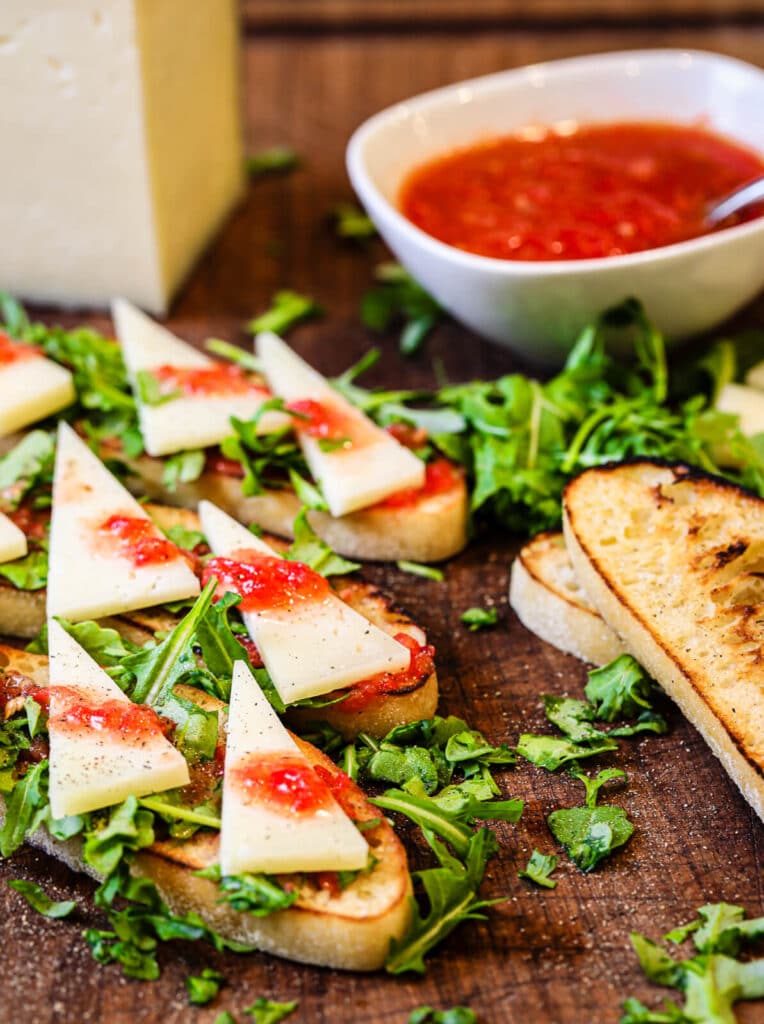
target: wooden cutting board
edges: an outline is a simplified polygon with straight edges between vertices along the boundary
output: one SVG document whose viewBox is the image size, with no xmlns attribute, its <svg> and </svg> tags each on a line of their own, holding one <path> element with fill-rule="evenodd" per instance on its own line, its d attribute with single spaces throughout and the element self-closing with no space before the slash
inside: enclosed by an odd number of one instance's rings
<svg viewBox="0 0 764 1024">
<path fill-rule="evenodd" d="M 156 984 L 124 981 L 118 967 L 101 968 L 91 960 L 80 931 L 100 923 L 91 903 L 92 885 L 37 852 L 25 850 L 0 867 L 0 1021 L 30 1024 L 210 1024 L 221 1010 L 241 1011 L 259 996 L 301 1002 L 293 1021 L 314 1024 L 404 1024 L 414 1006 L 470 1005 L 482 1024 L 615 1024 L 621 1000 L 631 994 L 654 1006 L 667 993 L 645 982 L 628 941 L 632 929 L 657 937 L 709 901 L 741 902 L 751 914 L 764 914 L 764 829 L 693 729 L 668 704 L 668 736 L 622 742 L 622 752 L 597 763 L 624 768 L 629 785 L 604 799 L 624 805 L 638 829 L 630 843 L 593 875 L 581 875 L 562 855 L 556 890 L 541 891 L 516 877 L 534 847 L 559 854 L 544 822 L 550 810 L 582 802 L 581 784 L 522 764 L 499 776 L 504 793 L 527 800 L 520 824 L 496 826 L 501 852 L 489 867 L 482 895 L 505 899 L 488 913 L 487 920 L 462 926 L 439 948 L 425 977 L 359 977 L 294 965 L 263 956 L 220 956 L 200 947 L 175 944 L 161 951 L 162 977 Z M 253 183 L 248 198 L 196 271 L 172 313 L 170 327 L 197 343 L 212 335 L 246 343 L 240 323 L 266 306 L 273 291 L 286 285 L 314 294 L 327 310 L 324 320 L 295 329 L 289 340 L 324 372 L 339 372 L 378 342 L 357 320 L 358 302 L 384 252 L 379 243 L 361 246 L 336 241 L 326 220 L 332 204 L 351 197 L 342 167 L 343 146 L 351 130 L 367 115 L 391 102 L 442 82 L 548 57 L 642 45 L 681 45 L 720 49 L 764 65 L 764 23 L 754 15 L 743 24 L 677 23 L 658 31 L 648 23 L 536 31 L 483 29 L 397 31 L 307 35 L 271 28 L 266 38 L 249 31 L 245 49 L 247 132 L 251 149 L 287 141 L 304 154 L 304 167 L 289 177 Z M 548 731 L 538 696 L 543 692 L 581 694 L 586 668 L 530 636 L 506 607 L 508 571 L 518 540 L 498 533 L 481 538 L 446 567 L 444 583 L 426 581 L 385 567 L 371 567 L 367 576 L 389 588 L 427 629 L 437 649 L 442 712 L 461 715 L 493 741 L 515 743 L 522 731 Z M 393 331 L 381 339 L 383 356 L 369 383 L 408 387 L 433 386 L 433 360 L 439 360 L 452 381 L 488 377 L 527 367 L 453 324 L 440 326 L 423 357 L 406 362 L 398 356 Z M 56 898 L 78 898 L 83 908 L 70 920 L 51 923 L 37 916 L 4 882 L 21 876 L 42 884 Z M 184 979 L 214 965 L 228 982 L 213 1006 L 197 1010 L 187 1006 Z M 465 608 L 492 602 L 500 608 L 500 623 L 491 631 L 471 635 L 458 621 Z M 106 317 L 46 310 L 44 319 L 110 328 Z M 738 318 L 739 325 L 764 327 L 764 298 Z M 763 1019 L 761 1006 L 740 1004 L 738 1019 L 749 1024 Z M 413 845 L 413 866 L 424 866 L 425 852 Z"/>
</svg>

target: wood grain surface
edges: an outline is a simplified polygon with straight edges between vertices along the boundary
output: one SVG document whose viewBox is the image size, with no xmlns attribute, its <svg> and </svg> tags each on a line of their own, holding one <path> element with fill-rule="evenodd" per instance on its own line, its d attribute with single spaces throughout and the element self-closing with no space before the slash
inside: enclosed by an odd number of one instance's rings
<svg viewBox="0 0 764 1024">
<path fill-rule="evenodd" d="M 0 866 L 0 1021 L 30 1024 L 210 1024 L 221 1010 L 239 1011 L 260 996 L 301 1001 L 293 1021 L 314 1024 L 404 1024 L 415 1006 L 471 1005 L 482 1024 L 615 1024 L 622 998 L 634 994 L 653 1006 L 667 993 L 645 982 L 627 938 L 632 929 L 657 937 L 709 900 L 742 903 L 751 914 L 764 914 L 764 830 L 695 731 L 668 705 L 671 732 L 665 737 L 623 741 L 621 753 L 600 762 L 625 768 L 629 786 L 605 799 L 624 806 L 638 828 L 631 842 L 594 875 L 581 875 L 562 855 L 556 891 L 541 891 L 516 878 L 533 848 L 558 853 L 544 821 L 553 808 L 581 803 L 581 785 L 523 764 L 499 776 L 504 793 L 527 800 L 520 824 L 496 826 L 502 852 L 490 865 L 482 894 L 505 899 L 481 922 L 460 927 L 436 954 L 425 977 L 354 976 L 291 964 L 264 956 L 220 956 L 200 947 L 175 944 L 161 951 L 162 978 L 153 984 L 124 981 L 117 967 L 100 968 L 90 958 L 80 931 L 99 922 L 90 899 L 93 886 L 41 855 L 27 849 Z M 617 30 L 551 31 L 318 34 L 279 32 L 247 36 L 245 59 L 246 131 L 251 149 L 288 142 L 304 155 L 304 167 L 288 177 L 258 181 L 189 281 L 168 322 L 181 335 L 199 342 L 212 334 L 244 343 L 241 321 L 264 307 L 277 287 L 292 286 L 315 295 L 327 309 L 325 319 L 296 328 L 289 340 L 322 370 L 337 372 L 378 342 L 384 355 L 369 381 L 407 387 L 433 384 L 432 359 L 440 359 L 452 380 L 494 376 L 523 366 L 450 322 L 438 328 L 425 356 L 406 363 L 397 354 L 394 334 L 374 338 L 358 323 L 357 303 L 384 251 L 378 242 L 362 247 L 335 240 L 326 219 L 331 206 L 350 195 L 343 169 L 343 149 L 349 133 L 367 114 L 415 92 L 456 79 L 541 59 L 633 46 L 674 45 L 715 49 L 764 65 L 764 23 L 661 30 L 637 23 Z M 581 694 L 586 668 L 530 636 L 506 607 L 508 569 L 518 539 L 496 534 L 478 539 L 465 554 L 447 565 L 444 583 L 428 582 L 383 566 L 368 569 L 368 577 L 387 586 L 425 627 L 437 649 L 442 712 L 463 715 L 493 741 L 515 743 L 521 731 L 547 730 L 538 697 L 542 692 Z M 76 896 L 83 908 L 73 920 L 52 923 L 38 917 L 3 882 L 14 877 L 33 879 L 58 898 Z M 207 965 L 222 969 L 228 982 L 213 1006 L 197 1010 L 187 1006 L 184 979 Z M 494 602 L 502 612 L 497 629 L 474 635 L 458 623 L 464 608 Z M 45 320 L 111 326 L 102 314 L 41 310 Z M 738 318 L 739 324 L 764 326 L 764 297 Z M 762 1004 L 739 1005 L 738 1019 L 749 1024 L 764 1020 Z M 423 866 L 422 850 L 411 846 L 413 866 Z"/>
</svg>

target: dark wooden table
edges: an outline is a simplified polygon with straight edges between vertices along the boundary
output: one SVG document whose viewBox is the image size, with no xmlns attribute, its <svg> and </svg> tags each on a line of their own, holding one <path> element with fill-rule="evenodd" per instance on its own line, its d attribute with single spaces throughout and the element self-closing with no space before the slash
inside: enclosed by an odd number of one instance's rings
<svg viewBox="0 0 764 1024">
<path fill-rule="evenodd" d="M 28 909 L 19 896 L 0 885 L 0 1021 L 30 1024 L 210 1023 L 222 1009 L 241 1010 L 260 996 L 301 1001 L 293 1020 L 321 1024 L 405 1023 L 414 1006 L 470 1004 L 483 1024 L 580 1024 L 618 1021 L 620 1000 L 633 993 L 652 1006 L 666 993 L 645 982 L 628 941 L 631 929 L 657 935 L 688 918 L 706 901 L 741 902 L 752 914 L 764 914 L 764 830 L 696 732 L 669 706 L 670 734 L 626 743 L 611 763 L 627 770 L 628 788 L 614 796 L 638 826 L 634 837 L 600 872 L 583 876 L 562 857 L 557 890 L 543 892 L 516 878 L 533 848 L 556 850 L 544 820 L 553 808 L 582 802 L 580 784 L 522 764 L 501 777 L 505 792 L 527 800 L 520 824 L 495 827 L 502 847 L 483 884 L 485 897 L 505 897 L 484 922 L 463 926 L 439 949 L 425 977 L 354 976 L 294 965 L 264 956 L 220 957 L 203 948 L 177 945 L 162 951 L 163 977 L 155 984 L 126 982 L 117 968 L 94 965 L 79 932 L 98 920 L 88 899 L 93 887 L 36 852 L 24 851 L 0 867 L 0 878 L 29 877 L 61 896 L 76 896 L 86 907 L 75 921 L 47 922 Z M 199 341 L 212 334 L 243 342 L 242 320 L 265 307 L 276 288 L 290 286 L 314 295 L 326 307 L 325 319 L 295 329 L 289 340 L 323 371 L 337 372 L 378 342 L 359 324 L 357 303 L 384 251 L 378 242 L 362 247 L 336 241 L 326 219 L 332 205 L 351 196 L 343 168 L 344 145 L 352 129 L 369 114 L 401 98 L 450 81 L 525 63 L 586 52 L 653 46 L 707 47 L 764 65 L 764 4 L 708 0 L 704 3 L 590 0 L 577 6 L 550 0 L 532 6 L 505 0 L 476 0 L 469 6 L 445 0 L 350 2 L 294 0 L 288 5 L 249 0 L 244 6 L 244 62 L 247 142 L 253 150 L 277 143 L 292 144 L 304 157 L 304 166 L 289 177 L 258 181 L 184 289 L 168 322 L 182 336 Z M 508 569 L 517 539 L 496 535 L 480 540 L 447 566 L 444 583 L 429 582 L 376 566 L 367 575 L 387 585 L 427 628 L 438 652 L 442 712 L 463 715 L 495 741 L 515 742 L 522 731 L 545 729 L 539 693 L 581 691 L 586 668 L 530 636 L 506 607 Z M 433 384 L 432 358 L 440 358 L 452 380 L 493 375 L 524 367 L 452 323 L 439 327 L 425 355 L 408 363 L 399 358 L 393 333 L 382 339 L 383 357 L 370 381 L 407 386 Z M 222 969 L 228 982 L 214 1006 L 199 1010 L 188 1008 L 183 979 L 208 964 Z M 499 628 L 473 636 L 457 621 L 464 608 L 491 601 L 502 611 Z M 110 327 L 104 316 L 87 312 L 62 316 L 47 309 L 45 318 Z M 740 324 L 764 326 L 764 299 L 740 316 Z M 764 1021 L 764 1006 L 740 1004 L 739 1021 Z"/>
</svg>

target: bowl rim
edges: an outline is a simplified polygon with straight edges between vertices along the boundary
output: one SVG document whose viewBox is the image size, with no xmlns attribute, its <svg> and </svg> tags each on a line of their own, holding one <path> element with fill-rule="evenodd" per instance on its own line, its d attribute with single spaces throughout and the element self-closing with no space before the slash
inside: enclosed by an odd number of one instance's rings
<svg viewBox="0 0 764 1024">
<path fill-rule="evenodd" d="M 391 121 L 408 120 L 423 109 L 448 101 L 466 87 L 480 92 L 494 92 L 508 81 L 516 81 L 543 70 L 556 74 L 597 65 L 623 65 L 636 60 L 648 65 L 676 62 L 733 67 L 760 79 L 764 96 L 764 69 L 741 59 L 712 51 L 678 48 L 657 48 L 622 50 L 575 56 L 514 67 L 459 81 L 414 95 L 379 111 L 360 124 L 352 134 L 346 148 L 346 168 L 354 189 L 363 203 L 379 207 L 383 214 L 419 248 L 465 269 L 489 271 L 506 276 L 552 276 L 576 273 L 591 273 L 638 267 L 734 244 L 739 240 L 764 232 L 764 216 L 691 239 L 633 253 L 593 258 L 554 260 L 515 260 L 489 257 L 459 249 L 432 236 L 414 224 L 383 194 L 367 170 L 363 151 L 366 141 Z"/>
</svg>

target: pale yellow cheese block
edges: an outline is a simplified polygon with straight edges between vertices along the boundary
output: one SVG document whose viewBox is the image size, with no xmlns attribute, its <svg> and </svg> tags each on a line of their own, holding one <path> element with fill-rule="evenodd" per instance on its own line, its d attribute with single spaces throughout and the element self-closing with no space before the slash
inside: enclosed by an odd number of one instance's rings
<svg viewBox="0 0 764 1024">
<path fill-rule="evenodd" d="M 4 0 L 0 6 L 0 94 L 3 98 L 3 161 L 0 194 L 0 237 L 8 242 L 0 250 L 0 280 L 4 289 L 17 296 L 61 304 L 106 306 L 114 294 L 122 294 L 154 312 L 164 312 L 173 293 L 242 192 L 244 168 L 239 119 L 238 4 L 233 0 Z"/>
<path fill-rule="evenodd" d="M 305 871 L 357 870 L 366 867 L 370 849 L 361 834 L 318 778 L 313 776 L 309 763 L 280 721 L 244 662 L 237 662 L 234 667 L 228 720 L 220 846 L 220 861 L 223 874 L 250 872 L 287 873 Z M 238 773 L 246 774 L 247 768 L 283 756 L 288 757 L 292 763 L 307 770 L 313 790 L 323 798 L 321 806 L 313 811 L 296 812 L 288 806 L 280 810 L 259 799 L 257 789 L 251 791 Z"/>
<path fill-rule="evenodd" d="M 27 540 L 21 529 L 0 511 L 0 563 L 9 562 L 22 557 L 27 554 Z"/>
<path fill-rule="evenodd" d="M 333 691 L 384 672 L 396 672 L 407 668 L 410 662 L 410 651 L 331 592 L 324 600 L 304 601 L 304 608 L 296 605 L 283 610 L 242 612 L 242 618 L 283 701 L 287 703 Z M 277 553 L 243 526 L 211 503 L 204 501 L 198 506 L 202 530 L 213 552 L 218 556 L 229 557 L 238 550 L 253 550 L 262 554 L 279 557 Z"/>
<path fill-rule="evenodd" d="M 74 727 L 62 719 L 73 705 L 80 704 L 97 709 L 108 703 L 123 703 L 128 709 L 132 703 L 106 673 L 55 620 L 48 622 L 49 656 L 50 714 L 48 728 L 50 744 L 49 767 L 49 791 L 52 816 L 56 818 L 83 813 L 118 804 L 129 796 L 138 797 L 186 785 L 189 781 L 188 766 L 182 754 L 160 733 L 140 733 L 136 735 L 86 724 Z"/>
</svg>

